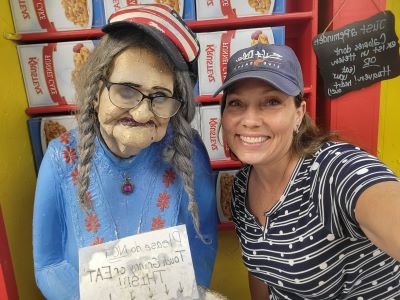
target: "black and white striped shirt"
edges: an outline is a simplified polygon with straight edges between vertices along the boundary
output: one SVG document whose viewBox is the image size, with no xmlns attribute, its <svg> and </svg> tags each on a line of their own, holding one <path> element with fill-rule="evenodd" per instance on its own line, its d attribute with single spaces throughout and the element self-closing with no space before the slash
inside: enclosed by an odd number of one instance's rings
<svg viewBox="0 0 400 300">
<path fill-rule="evenodd" d="M 251 166 L 247 166 L 240 170 L 236 176 L 233 188 L 232 214 L 238 236 L 241 244 L 244 263 L 252 274 L 268 284 L 271 299 L 344 299 L 367 300 L 400 299 L 400 263 L 381 251 L 368 240 L 356 221 L 354 210 L 358 197 L 366 188 L 379 182 L 399 180 L 394 173 L 375 157 L 350 144 L 330 142 L 324 144 L 313 157 L 299 160 L 284 192 L 280 199 L 266 215 L 266 225 L 264 229 L 247 209 L 247 189 Z"/>
</svg>

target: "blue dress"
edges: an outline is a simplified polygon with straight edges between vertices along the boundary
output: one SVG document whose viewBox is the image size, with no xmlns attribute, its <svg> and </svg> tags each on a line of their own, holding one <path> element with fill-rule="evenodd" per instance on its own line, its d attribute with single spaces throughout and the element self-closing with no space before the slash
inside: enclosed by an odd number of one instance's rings
<svg viewBox="0 0 400 300">
<path fill-rule="evenodd" d="M 195 197 L 199 207 L 200 230 L 203 236 L 210 243 L 204 244 L 196 234 L 188 207 L 188 197 L 181 178 L 175 172 L 172 166 L 162 159 L 162 150 L 171 138 L 171 127 L 162 141 L 152 144 L 132 158 L 122 159 L 114 155 L 100 139 L 96 138 L 88 195 L 93 208 L 86 212 L 82 210 L 77 197 L 77 132 L 73 130 L 50 142 L 39 171 L 35 199 L 33 223 L 33 240 L 34 266 L 37 285 L 47 299 L 79 299 L 79 272 L 78 249 L 84 247 L 158 229 L 182 224 L 186 224 L 197 284 L 209 287 L 217 249 L 217 219 L 215 195 L 215 176 L 211 169 L 207 152 L 198 134 L 194 134 L 192 158 Z M 127 176 L 135 188 L 131 194 L 122 193 L 121 188 Z"/>
</svg>

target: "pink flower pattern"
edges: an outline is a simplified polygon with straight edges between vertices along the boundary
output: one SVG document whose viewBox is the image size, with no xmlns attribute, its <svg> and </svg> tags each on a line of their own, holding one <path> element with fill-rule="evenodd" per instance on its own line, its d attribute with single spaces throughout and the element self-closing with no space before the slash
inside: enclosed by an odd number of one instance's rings
<svg viewBox="0 0 400 300">
<path fill-rule="evenodd" d="M 75 164 L 75 163 L 77 160 L 77 155 L 75 149 L 68 146 L 67 145 L 63 151 L 63 154 L 65 162 L 68 163 Z"/>
</svg>

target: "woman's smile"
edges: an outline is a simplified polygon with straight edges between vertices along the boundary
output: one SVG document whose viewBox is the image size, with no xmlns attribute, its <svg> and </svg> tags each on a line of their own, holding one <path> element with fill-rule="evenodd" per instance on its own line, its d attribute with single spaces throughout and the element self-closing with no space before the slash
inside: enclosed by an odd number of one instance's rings
<svg viewBox="0 0 400 300">
<path fill-rule="evenodd" d="M 248 144 L 253 144 L 251 145 L 257 144 L 261 144 L 267 141 L 268 139 L 268 137 L 266 136 L 254 136 L 238 135 L 240 140 L 245 143 Z"/>
</svg>

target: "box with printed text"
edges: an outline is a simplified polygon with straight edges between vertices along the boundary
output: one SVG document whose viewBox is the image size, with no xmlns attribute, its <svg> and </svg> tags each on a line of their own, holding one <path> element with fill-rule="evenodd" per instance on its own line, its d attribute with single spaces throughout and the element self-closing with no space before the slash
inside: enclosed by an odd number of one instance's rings
<svg viewBox="0 0 400 300">
<path fill-rule="evenodd" d="M 222 19 L 233 19 L 239 17 L 268 15 L 286 12 L 286 0 L 196 0 L 196 10 L 197 20 Z"/>
<path fill-rule="evenodd" d="M 112 1 L 104 0 L 104 4 L 105 20 L 108 20 L 111 14 L 121 9 L 131 5 L 146 4 L 164 4 L 168 5 L 174 9 L 184 20 L 196 20 L 196 13 L 194 0 L 114 0 Z"/>
<path fill-rule="evenodd" d="M 276 27 L 254 28 L 250 29 L 234 30 L 214 32 L 202 33 L 197 34 L 200 43 L 201 49 L 198 61 L 199 77 L 199 95 L 212 95 L 221 85 L 226 76 L 228 60 L 234 53 L 241 49 L 252 46 L 257 43 L 272 44 L 285 44 L 285 26 L 278 26 Z"/>
<path fill-rule="evenodd" d="M 16 33 L 23 34 L 31 33 L 50 32 L 85 29 L 100 27 L 105 24 L 103 0 L 30 0 L 18 1 L 10 0 L 10 4 Z"/>
<path fill-rule="evenodd" d="M 233 170 L 222 170 L 218 171 L 216 186 L 217 210 L 220 223 L 232 221 L 231 207 L 232 197 L 232 193 L 231 193 L 235 175 L 238 171 L 238 168 Z"/>
<path fill-rule="evenodd" d="M 209 156 L 211 160 L 229 160 L 230 158 L 226 151 L 223 144 L 222 137 L 222 130 L 220 130 L 220 124 L 221 118 L 219 105 L 212 105 L 210 106 L 204 106 L 200 107 L 200 116 L 201 136 L 204 143 L 208 152 Z"/>
<path fill-rule="evenodd" d="M 81 41 L 41 44 L 32 44 L 20 45 L 17 47 L 28 100 L 30 107 L 65 105 L 75 104 L 75 91 L 72 82 L 73 78 L 76 77 L 81 67 L 94 47 L 95 41 Z"/>
<path fill-rule="evenodd" d="M 28 126 L 29 132 L 35 164 L 36 171 L 38 171 L 44 154 L 47 149 L 48 143 L 53 139 L 58 137 L 69 130 L 77 127 L 77 123 L 75 115 L 62 115 L 60 116 L 54 116 L 38 117 L 32 118 L 28 120 Z"/>
</svg>

